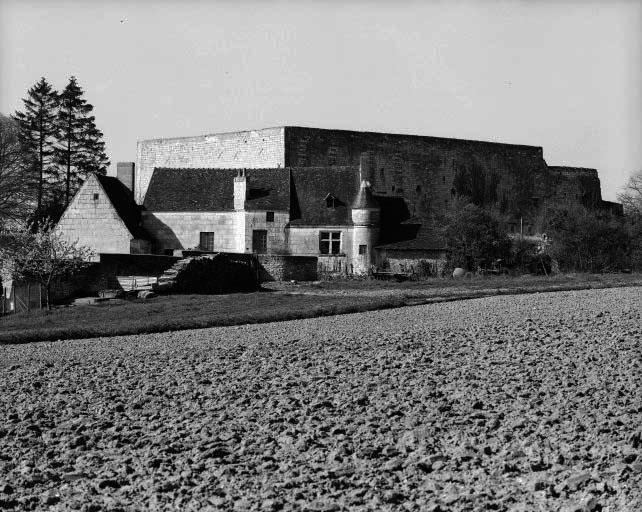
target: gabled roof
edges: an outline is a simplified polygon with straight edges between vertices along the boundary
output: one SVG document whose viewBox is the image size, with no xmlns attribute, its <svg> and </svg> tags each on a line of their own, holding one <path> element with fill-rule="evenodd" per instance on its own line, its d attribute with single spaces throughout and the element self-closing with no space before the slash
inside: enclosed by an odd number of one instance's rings
<svg viewBox="0 0 642 512">
<path fill-rule="evenodd" d="M 291 225 L 320 226 L 348 225 L 352 223 L 351 219 L 350 206 L 359 190 L 359 168 L 354 166 L 348 167 L 340 167 L 309 167 L 291 168 Z M 333 201 L 325 201 L 329 194 L 333 198 Z"/>
<path fill-rule="evenodd" d="M 351 225 L 350 205 L 359 191 L 359 167 L 306 167 L 300 168 L 245 169 L 248 186 L 247 210 L 265 210 L 290 211 L 292 225 Z M 153 173 L 143 206 L 150 211 L 232 211 L 234 207 L 233 196 L 234 177 L 238 174 L 239 169 L 226 169 L 156 168 Z M 334 198 L 331 202 L 326 201 L 327 196 Z"/>
<path fill-rule="evenodd" d="M 140 225 L 140 207 L 136 204 L 132 193 L 121 181 L 114 177 L 106 176 L 99 174 L 95 174 L 95 176 L 102 187 L 117 213 L 130 232 L 135 238 L 144 239 L 149 239 L 149 235 L 145 231 Z"/>
<path fill-rule="evenodd" d="M 239 169 L 173 168 L 155 168 L 144 201 L 144 207 L 150 211 L 171 211 L 178 212 L 201 211 L 230 211 L 234 209 L 233 189 L 234 177 L 238 175 Z M 246 210 L 276 210 L 287 211 L 289 207 L 289 170 L 281 168 L 270 169 L 246 169 L 248 195 L 246 203 Z"/>
</svg>

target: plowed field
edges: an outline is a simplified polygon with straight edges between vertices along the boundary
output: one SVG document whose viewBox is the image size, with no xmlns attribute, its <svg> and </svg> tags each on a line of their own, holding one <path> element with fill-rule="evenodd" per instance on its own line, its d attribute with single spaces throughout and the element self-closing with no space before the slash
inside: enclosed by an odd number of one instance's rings
<svg viewBox="0 0 642 512">
<path fill-rule="evenodd" d="M 0 347 L 0 509 L 39 510 L 316 510 L 451 510 L 642 511 L 642 287 L 498 297 L 269 324 Z"/>
</svg>

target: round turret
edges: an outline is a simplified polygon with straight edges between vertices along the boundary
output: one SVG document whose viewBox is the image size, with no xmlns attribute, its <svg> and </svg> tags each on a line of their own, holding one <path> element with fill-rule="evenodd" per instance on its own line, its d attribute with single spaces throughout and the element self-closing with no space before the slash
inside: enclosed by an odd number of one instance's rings
<svg viewBox="0 0 642 512">
<path fill-rule="evenodd" d="M 363 274 L 368 272 L 373 262 L 374 247 L 378 241 L 379 233 L 380 208 L 376 200 L 373 195 L 370 185 L 367 181 L 363 180 L 358 193 L 352 204 L 351 213 L 353 225 L 352 234 L 352 250 L 351 263 L 354 274 Z"/>
<path fill-rule="evenodd" d="M 359 191 L 351 207 L 353 225 L 365 225 L 378 224 L 380 216 L 380 208 L 376 200 L 373 195 L 370 183 L 364 180 L 361 183 Z"/>
</svg>

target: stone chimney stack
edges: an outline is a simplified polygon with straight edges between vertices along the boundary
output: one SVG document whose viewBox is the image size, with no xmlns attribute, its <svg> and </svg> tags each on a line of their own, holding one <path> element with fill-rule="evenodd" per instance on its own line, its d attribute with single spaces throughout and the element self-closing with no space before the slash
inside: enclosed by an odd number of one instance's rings
<svg viewBox="0 0 642 512">
<path fill-rule="evenodd" d="M 134 162 L 117 162 L 117 179 L 124 185 L 133 193 L 134 193 L 135 166 Z"/>
<path fill-rule="evenodd" d="M 237 176 L 235 176 L 234 181 L 234 210 L 240 211 L 245 209 L 245 200 L 246 202 L 248 188 L 247 187 L 247 178 L 245 169 L 239 169 Z"/>
<path fill-rule="evenodd" d="M 374 156 L 371 151 L 367 151 L 360 154 L 360 182 L 366 181 L 371 184 L 374 176 Z"/>
</svg>

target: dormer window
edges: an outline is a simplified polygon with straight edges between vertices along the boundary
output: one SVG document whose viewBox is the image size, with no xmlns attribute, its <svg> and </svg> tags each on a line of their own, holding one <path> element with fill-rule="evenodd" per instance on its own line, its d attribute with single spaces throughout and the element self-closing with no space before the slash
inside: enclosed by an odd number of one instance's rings
<svg viewBox="0 0 642 512">
<path fill-rule="evenodd" d="M 326 206 L 328 208 L 336 208 L 337 206 L 338 201 L 336 197 L 331 194 L 327 194 L 325 198 Z"/>
</svg>

